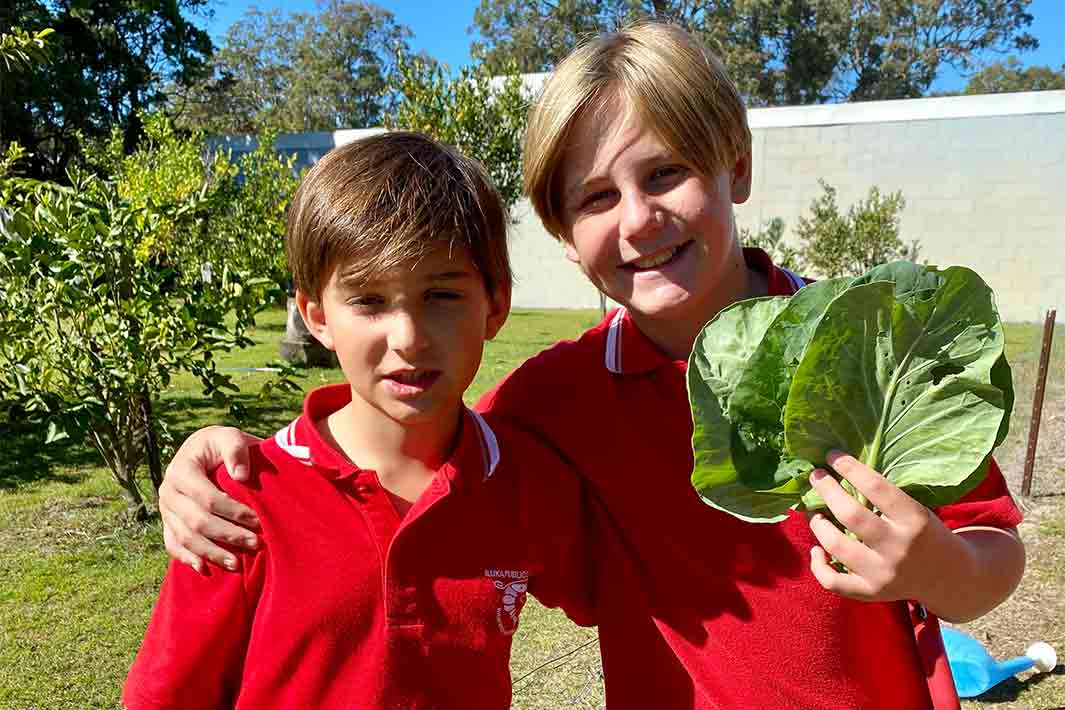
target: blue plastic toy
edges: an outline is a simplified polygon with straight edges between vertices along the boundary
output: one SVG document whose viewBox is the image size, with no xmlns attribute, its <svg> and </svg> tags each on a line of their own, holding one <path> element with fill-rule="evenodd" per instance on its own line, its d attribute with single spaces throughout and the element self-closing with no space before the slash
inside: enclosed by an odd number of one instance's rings
<svg viewBox="0 0 1065 710">
<path fill-rule="evenodd" d="M 1045 642 L 1036 642 L 1027 649 L 1025 655 L 998 663 L 977 640 L 952 628 L 942 627 L 941 631 L 947 656 L 958 694 L 962 698 L 976 697 L 1006 679 L 1034 666 L 1038 672 L 1049 672 L 1058 664 L 1055 650 Z"/>
</svg>

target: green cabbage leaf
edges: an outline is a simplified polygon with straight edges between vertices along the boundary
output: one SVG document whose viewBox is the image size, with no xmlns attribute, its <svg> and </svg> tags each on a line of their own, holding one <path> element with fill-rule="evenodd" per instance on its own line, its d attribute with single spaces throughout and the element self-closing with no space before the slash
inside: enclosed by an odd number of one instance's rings
<svg viewBox="0 0 1065 710">
<path fill-rule="evenodd" d="M 742 300 L 724 310 L 699 333 L 688 367 L 688 389 L 693 415 L 694 487 L 706 503 L 748 521 L 765 522 L 782 521 L 791 509 L 816 510 L 826 507 L 807 479 L 814 466 L 827 467 L 825 457 L 832 448 L 850 452 L 927 507 L 935 507 L 960 499 L 986 476 L 990 454 L 1006 435 L 1013 402 L 1012 377 L 1004 355 L 1004 335 L 990 288 L 972 271 L 963 267 L 938 268 L 898 262 L 878 267 L 856 279 L 834 279 L 811 284 L 792 296 Z"/>
</svg>

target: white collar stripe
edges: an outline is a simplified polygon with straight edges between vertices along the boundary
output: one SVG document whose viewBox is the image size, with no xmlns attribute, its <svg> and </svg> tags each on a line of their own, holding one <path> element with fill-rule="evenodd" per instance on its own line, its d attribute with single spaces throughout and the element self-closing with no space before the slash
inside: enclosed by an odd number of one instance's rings
<svg viewBox="0 0 1065 710">
<path fill-rule="evenodd" d="M 622 374 L 622 324 L 627 310 L 623 307 L 618 309 L 609 326 L 605 352 L 605 366 L 607 370 L 615 374 Z M 790 270 L 782 267 L 778 267 L 786 276 L 796 291 L 806 286 L 806 281 Z"/>
<path fill-rule="evenodd" d="M 310 448 L 306 446 L 299 446 L 294 443 L 294 433 L 297 419 L 275 434 L 275 442 L 281 450 L 305 465 L 313 465 L 310 455 Z"/>
<path fill-rule="evenodd" d="M 605 365 L 608 371 L 617 374 L 621 374 L 621 339 L 623 318 L 626 312 L 625 308 L 619 308 L 611 322 L 608 330 L 605 359 Z"/>
<path fill-rule="evenodd" d="M 482 449 L 482 456 L 485 466 L 484 480 L 490 478 L 495 471 L 500 459 L 500 451 L 497 439 L 494 433 L 482 416 L 472 410 L 468 410 L 477 425 L 479 434 L 478 439 Z"/>
</svg>

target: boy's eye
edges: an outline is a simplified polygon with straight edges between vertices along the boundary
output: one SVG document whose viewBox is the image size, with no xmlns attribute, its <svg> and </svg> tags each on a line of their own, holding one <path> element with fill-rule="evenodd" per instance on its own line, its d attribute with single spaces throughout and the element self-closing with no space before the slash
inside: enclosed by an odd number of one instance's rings
<svg viewBox="0 0 1065 710">
<path fill-rule="evenodd" d="M 587 195 L 578 202 L 578 209 L 584 210 L 589 209 L 593 209 L 603 204 L 612 194 L 612 190 L 601 190 Z"/>
<path fill-rule="evenodd" d="M 434 289 L 426 293 L 427 300 L 437 300 L 450 301 L 459 300 L 462 296 L 461 291 Z"/>
<path fill-rule="evenodd" d="M 686 174 L 687 170 L 684 166 L 678 165 L 667 165 L 655 169 L 651 174 L 649 180 L 654 185 L 666 185 L 676 181 L 680 177 Z"/>
<path fill-rule="evenodd" d="M 348 305 L 362 308 L 377 306 L 383 304 L 384 300 L 381 296 L 373 294 L 359 294 L 349 297 L 346 301 Z"/>
</svg>

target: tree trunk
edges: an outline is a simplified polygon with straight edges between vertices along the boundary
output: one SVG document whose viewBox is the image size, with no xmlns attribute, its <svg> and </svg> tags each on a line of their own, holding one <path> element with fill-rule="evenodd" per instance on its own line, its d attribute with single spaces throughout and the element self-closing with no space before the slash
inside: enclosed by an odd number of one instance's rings
<svg viewBox="0 0 1065 710">
<path fill-rule="evenodd" d="M 130 517 L 139 522 L 146 522 L 149 518 L 149 512 L 135 481 L 135 467 L 131 469 L 119 455 L 114 461 L 112 468 L 113 473 L 122 490 L 122 496 L 126 500 Z"/>
<path fill-rule="evenodd" d="M 144 429 L 144 436 L 148 469 L 154 489 L 158 491 L 163 479 L 163 474 L 157 434 L 154 425 L 154 419 L 150 394 L 146 385 L 140 395 L 140 412 Z"/>
</svg>

